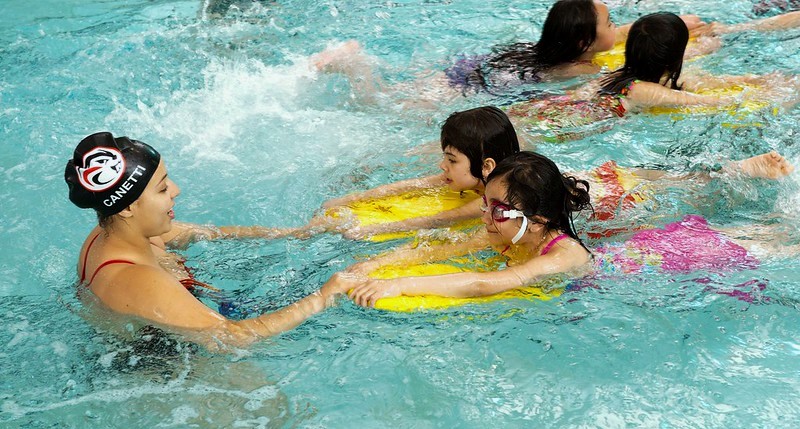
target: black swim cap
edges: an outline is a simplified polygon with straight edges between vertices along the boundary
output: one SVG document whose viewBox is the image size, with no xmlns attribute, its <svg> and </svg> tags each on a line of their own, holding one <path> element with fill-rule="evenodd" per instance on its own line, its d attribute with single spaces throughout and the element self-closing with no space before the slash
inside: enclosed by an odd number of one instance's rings
<svg viewBox="0 0 800 429">
<path fill-rule="evenodd" d="M 155 171 L 160 161 L 160 154 L 145 143 L 124 137 L 114 138 L 110 132 L 101 132 L 87 136 L 77 145 L 72 159 L 67 162 L 65 173 L 65 180 L 69 188 L 69 199 L 80 208 L 92 208 L 105 217 L 118 213 L 130 205 L 141 195 Z"/>
</svg>

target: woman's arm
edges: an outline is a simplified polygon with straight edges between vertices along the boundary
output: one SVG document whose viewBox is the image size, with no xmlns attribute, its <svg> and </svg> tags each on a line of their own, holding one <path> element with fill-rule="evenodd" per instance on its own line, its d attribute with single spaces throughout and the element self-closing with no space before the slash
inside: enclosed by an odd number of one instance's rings
<svg viewBox="0 0 800 429">
<path fill-rule="evenodd" d="M 530 285 L 543 276 L 566 272 L 586 264 L 590 259 L 589 254 L 576 242 L 571 240 L 566 243 L 561 243 L 548 254 L 536 257 L 523 264 L 500 271 L 481 273 L 464 273 L 419 277 L 408 277 L 386 280 L 369 280 L 350 291 L 349 296 L 359 305 L 372 307 L 379 298 L 403 295 L 434 295 L 460 298 L 492 295 L 508 290 Z"/>
<path fill-rule="evenodd" d="M 277 238 L 290 235 L 301 235 L 302 228 L 274 228 L 255 225 L 251 226 L 219 226 L 203 225 L 181 222 L 173 222 L 171 230 L 160 237 L 166 245 L 172 248 L 183 248 L 191 243 L 202 240 L 210 240 L 224 238 Z"/>
<path fill-rule="evenodd" d="M 384 197 L 390 195 L 395 195 L 414 190 L 431 188 L 446 185 L 444 175 L 440 174 L 420 178 L 410 179 L 380 186 L 363 192 L 355 193 L 326 201 L 322 206 L 327 209 L 340 206 L 345 206 L 353 202 Z"/>
<path fill-rule="evenodd" d="M 188 334 L 207 344 L 218 342 L 231 345 L 240 346 L 292 329 L 313 315 L 320 312 L 330 305 L 334 296 L 354 286 L 345 275 L 337 274 L 318 291 L 277 311 L 249 319 L 237 321 L 230 320 L 205 306 L 171 275 L 160 269 L 145 265 L 130 265 L 113 270 L 104 270 L 93 285 L 93 291 L 103 303 L 116 312 L 135 316 Z"/>
<path fill-rule="evenodd" d="M 480 199 L 476 199 L 462 206 L 432 215 L 407 219 L 400 221 L 362 226 L 357 226 L 344 231 L 344 236 L 351 239 L 362 239 L 373 235 L 416 230 L 446 227 L 460 221 L 478 218 L 481 216 L 480 205 Z"/>
</svg>

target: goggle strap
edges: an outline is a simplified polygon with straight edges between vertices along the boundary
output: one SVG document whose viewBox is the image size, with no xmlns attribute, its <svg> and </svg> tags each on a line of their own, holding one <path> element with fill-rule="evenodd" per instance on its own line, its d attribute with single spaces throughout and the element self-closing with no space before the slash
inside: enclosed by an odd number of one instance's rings
<svg viewBox="0 0 800 429">
<path fill-rule="evenodd" d="M 523 220 L 520 228 L 516 235 L 511 240 L 512 244 L 516 244 L 524 235 L 526 231 L 528 223 L 528 219 L 523 214 L 522 218 Z"/>
<path fill-rule="evenodd" d="M 503 210 L 502 213 L 503 217 L 507 219 L 513 219 L 521 217 L 525 217 L 524 213 L 522 211 L 516 210 Z"/>
</svg>

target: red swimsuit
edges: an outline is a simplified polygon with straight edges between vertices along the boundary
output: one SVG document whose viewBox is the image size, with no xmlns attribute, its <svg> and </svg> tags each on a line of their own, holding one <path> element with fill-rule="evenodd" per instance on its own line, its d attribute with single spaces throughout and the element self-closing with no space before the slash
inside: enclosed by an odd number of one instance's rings
<svg viewBox="0 0 800 429">
<path fill-rule="evenodd" d="M 196 280 L 190 268 L 185 265 L 185 260 L 179 259 L 178 261 L 187 273 L 189 277 L 178 281 L 186 288 L 191 291 L 196 286 L 202 287 L 216 291 L 220 290 L 203 282 Z M 119 259 L 113 259 L 104 262 L 97 267 L 86 285 L 91 284 L 98 273 L 101 269 L 108 265 L 121 263 L 126 264 L 135 265 L 135 263 L 131 261 Z M 100 234 L 97 234 L 91 241 L 84 255 L 83 267 L 81 271 L 80 283 L 83 284 L 86 279 L 86 259 L 92 246 Z"/>
</svg>

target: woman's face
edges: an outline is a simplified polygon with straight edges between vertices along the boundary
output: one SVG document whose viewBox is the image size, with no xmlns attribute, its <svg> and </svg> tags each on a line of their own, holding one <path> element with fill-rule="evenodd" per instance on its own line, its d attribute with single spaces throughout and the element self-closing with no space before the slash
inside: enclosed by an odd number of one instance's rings
<svg viewBox="0 0 800 429">
<path fill-rule="evenodd" d="M 466 155 L 451 146 L 444 148 L 443 159 L 439 166 L 443 172 L 448 186 L 452 190 L 458 192 L 468 190 L 476 190 L 480 188 L 482 183 L 480 179 L 473 176 L 470 171 L 470 162 Z"/>
<path fill-rule="evenodd" d="M 587 51 L 596 53 L 609 51 L 613 48 L 616 41 L 616 26 L 610 18 L 608 7 L 601 2 L 596 1 L 594 5 L 597 17 L 596 37 L 594 42 Z"/>
<path fill-rule="evenodd" d="M 503 215 L 504 212 L 519 210 L 519 208 L 511 206 L 506 200 L 507 186 L 504 180 L 498 178 L 489 182 L 486 187 L 484 197 L 485 201 L 482 207 L 483 212 L 482 219 L 488 233 L 491 244 L 511 244 L 513 238 L 519 231 L 523 221 L 521 217 L 513 218 L 505 218 Z"/>
<path fill-rule="evenodd" d="M 180 189 L 168 176 L 162 159 L 142 194 L 130 207 L 137 225 L 147 237 L 154 237 L 168 232 L 171 228 L 171 223 L 175 216 L 173 211 L 174 200 L 180 193 Z"/>
</svg>

